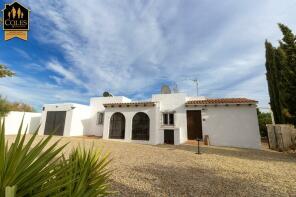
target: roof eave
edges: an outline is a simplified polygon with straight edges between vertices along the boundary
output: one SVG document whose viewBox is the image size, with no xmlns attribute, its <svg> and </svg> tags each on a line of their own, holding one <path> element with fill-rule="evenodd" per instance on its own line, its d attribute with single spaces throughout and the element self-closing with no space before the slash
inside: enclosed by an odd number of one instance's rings
<svg viewBox="0 0 296 197">
<path fill-rule="evenodd" d="M 251 105 L 259 103 L 256 101 L 256 102 L 240 103 L 207 103 L 199 104 L 201 103 L 197 104 L 191 103 L 187 103 L 184 105 L 189 106 L 208 106 L 208 105 L 212 106 L 221 105 L 219 106 L 224 105 Z"/>
</svg>

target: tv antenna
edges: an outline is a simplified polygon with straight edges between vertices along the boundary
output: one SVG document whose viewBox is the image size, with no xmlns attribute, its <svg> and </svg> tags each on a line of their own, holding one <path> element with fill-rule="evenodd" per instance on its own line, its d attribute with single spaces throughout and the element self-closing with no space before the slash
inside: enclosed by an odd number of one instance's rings
<svg viewBox="0 0 296 197">
<path fill-rule="evenodd" d="M 196 79 L 191 80 L 196 84 L 196 96 L 198 96 L 198 80 Z"/>
<path fill-rule="evenodd" d="M 174 93 L 179 93 L 179 90 L 178 85 L 175 81 L 174 83 L 173 90 Z"/>
</svg>

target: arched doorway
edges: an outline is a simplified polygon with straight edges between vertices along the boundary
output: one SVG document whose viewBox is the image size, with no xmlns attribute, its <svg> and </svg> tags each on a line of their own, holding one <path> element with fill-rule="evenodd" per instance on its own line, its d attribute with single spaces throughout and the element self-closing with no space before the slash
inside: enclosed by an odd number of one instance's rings
<svg viewBox="0 0 296 197">
<path fill-rule="evenodd" d="M 132 126 L 132 140 L 149 140 L 149 129 L 150 121 L 149 117 L 146 113 L 140 112 L 139 112 L 133 117 Z"/>
<path fill-rule="evenodd" d="M 125 118 L 123 114 L 119 112 L 117 112 L 113 114 L 110 120 L 110 127 L 109 134 L 109 138 L 114 139 L 124 139 L 125 133 Z"/>
</svg>

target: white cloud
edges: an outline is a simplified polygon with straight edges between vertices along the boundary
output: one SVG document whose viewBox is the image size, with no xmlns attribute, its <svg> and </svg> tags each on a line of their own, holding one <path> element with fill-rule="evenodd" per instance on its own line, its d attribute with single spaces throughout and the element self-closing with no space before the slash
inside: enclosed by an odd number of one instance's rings
<svg viewBox="0 0 296 197">
<path fill-rule="evenodd" d="M 28 63 L 30 64 L 25 64 L 24 66 L 27 70 L 29 72 L 33 72 L 35 73 L 40 72 L 45 70 L 45 68 L 39 64 L 33 63 Z"/>
<path fill-rule="evenodd" d="M 9 101 L 13 101 L 24 102 L 33 105 L 39 111 L 44 103 L 69 102 L 88 103 L 88 98 L 92 95 L 83 94 L 76 89 L 65 89 L 64 87 L 44 82 L 45 81 L 35 79 L 20 73 L 16 76 L 11 78 L 4 78 L 0 80 L 1 96 L 7 97 Z"/>
<path fill-rule="evenodd" d="M 62 78 L 55 76 L 50 76 L 48 77 L 52 79 L 59 85 L 63 85 L 64 81 Z"/>
<path fill-rule="evenodd" d="M 72 83 L 79 87 L 86 88 L 89 94 L 108 90 L 115 94 L 127 94 L 142 95 L 137 97 L 143 97 L 144 92 L 153 92 L 154 88 L 164 81 L 177 82 L 181 90 L 191 95 L 195 94 L 195 86 L 189 79 L 198 78 L 200 85 L 200 93 L 216 97 L 244 95 L 248 97 L 256 97 L 263 105 L 267 104 L 268 98 L 265 80 L 264 55 L 264 39 L 269 39 L 274 42 L 282 37 L 275 23 L 282 22 L 288 24 L 291 28 L 296 29 L 295 1 L 289 1 L 282 2 L 269 0 L 262 2 L 253 0 L 220 2 L 216 1 L 105 1 L 90 0 L 88 1 L 74 0 L 54 1 L 50 0 L 29 0 L 25 3 L 32 9 L 32 21 L 31 25 L 38 33 L 37 37 L 39 41 L 59 46 L 65 58 L 69 64 L 63 66 L 57 61 L 48 62 L 47 68 L 57 73 L 61 77 L 51 77 L 59 84 L 65 82 Z"/>
<path fill-rule="evenodd" d="M 79 85 L 83 86 L 83 82 L 69 69 L 67 69 L 62 66 L 56 61 L 52 61 L 47 64 L 47 69 L 51 70 L 55 72 L 63 77 L 64 77 L 65 81 L 67 81 L 77 84 L 75 85 Z M 55 76 L 53 76 L 53 79 L 60 83 L 62 83 L 62 79 Z"/>
<path fill-rule="evenodd" d="M 12 48 L 24 58 L 28 60 L 31 60 L 31 58 L 29 54 L 25 51 L 21 49 L 17 48 Z"/>
</svg>

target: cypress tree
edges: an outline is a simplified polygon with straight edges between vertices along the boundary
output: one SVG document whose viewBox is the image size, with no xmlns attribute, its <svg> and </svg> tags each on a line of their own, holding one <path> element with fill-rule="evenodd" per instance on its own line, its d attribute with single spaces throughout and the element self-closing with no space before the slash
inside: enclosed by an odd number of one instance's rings
<svg viewBox="0 0 296 197">
<path fill-rule="evenodd" d="M 287 121 L 285 115 L 284 117 L 285 112 L 287 109 L 287 105 L 285 101 L 287 97 L 287 90 L 285 86 L 285 80 L 284 75 L 285 65 L 287 64 L 287 60 L 286 56 L 284 52 L 281 48 L 274 49 L 275 51 L 275 60 L 276 74 L 275 72 L 276 78 L 276 90 L 277 95 L 276 96 L 276 100 L 277 110 L 279 114 L 278 121 L 278 123 L 286 123 Z"/>
<path fill-rule="evenodd" d="M 292 123 L 296 126 L 296 37 L 288 27 L 282 24 L 278 24 L 283 34 L 283 37 L 281 42 L 280 43 L 280 47 L 284 52 L 286 57 L 286 61 L 283 72 L 282 73 L 283 79 L 283 83 L 285 90 L 285 94 L 284 99 L 286 106 L 284 113 L 288 123 Z"/>
<path fill-rule="evenodd" d="M 277 76 L 278 70 L 276 66 L 276 50 L 272 45 L 272 44 L 266 41 L 265 43 L 266 53 L 266 64 L 265 64 L 267 72 L 266 75 L 268 83 L 268 86 L 270 98 L 270 103 L 274 116 L 275 123 L 281 123 L 281 111 L 278 100 L 279 100 L 279 91 L 277 82 L 278 82 Z"/>
<path fill-rule="evenodd" d="M 274 116 L 275 121 L 277 124 L 288 123 L 292 123 L 296 126 L 296 37 L 288 27 L 282 24 L 279 24 L 280 29 L 283 33 L 283 37 L 278 48 L 274 48 L 271 43 L 265 41 L 266 55 L 266 64 L 265 64 L 267 72 L 266 75 L 268 83 L 268 88 L 270 96 L 270 103 Z"/>
</svg>

